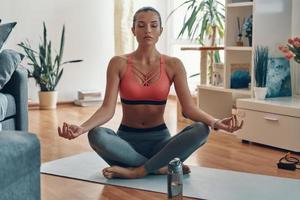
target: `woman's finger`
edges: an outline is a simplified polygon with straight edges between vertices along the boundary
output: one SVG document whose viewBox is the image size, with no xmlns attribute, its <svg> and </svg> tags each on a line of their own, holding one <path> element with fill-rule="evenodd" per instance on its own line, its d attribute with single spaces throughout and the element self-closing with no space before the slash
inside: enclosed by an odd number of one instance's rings
<svg viewBox="0 0 300 200">
<path fill-rule="evenodd" d="M 66 132 L 67 124 L 65 123 L 63 123 L 63 134 L 65 135 L 67 131 Z"/>
<path fill-rule="evenodd" d="M 237 117 L 236 115 L 233 115 L 234 125 L 234 127 L 238 126 L 238 122 Z"/>
<path fill-rule="evenodd" d="M 67 131 L 68 139 L 72 139 L 72 132 L 70 128 L 69 127 L 68 125 L 67 127 Z"/>
<path fill-rule="evenodd" d="M 61 135 L 61 128 L 60 127 L 56 128 L 58 129 L 58 133 L 60 137 Z"/>
<path fill-rule="evenodd" d="M 66 138 L 66 136 L 64 132 L 63 133 L 63 128 L 58 127 L 59 136 L 65 138 Z"/>
<path fill-rule="evenodd" d="M 73 139 L 74 137 L 71 130 L 69 130 L 68 129 L 69 139 Z"/>
<path fill-rule="evenodd" d="M 242 120 L 239 126 L 239 130 L 240 129 L 243 127 L 244 121 Z"/>
</svg>

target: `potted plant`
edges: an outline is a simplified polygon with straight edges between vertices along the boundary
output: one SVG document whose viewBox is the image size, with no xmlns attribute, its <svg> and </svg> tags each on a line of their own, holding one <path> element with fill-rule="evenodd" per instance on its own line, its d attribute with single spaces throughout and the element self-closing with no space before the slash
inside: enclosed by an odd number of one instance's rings
<svg viewBox="0 0 300 200">
<path fill-rule="evenodd" d="M 177 37 L 178 38 L 183 37 L 185 33 L 190 40 L 197 40 L 200 44 L 205 45 L 205 39 L 208 38 L 210 42 L 210 46 L 216 46 L 216 39 L 218 38 L 223 39 L 224 37 L 225 6 L 221 2 L 217 0 L 187 0 L 174 9 L 168 16 L 167 19 L 176 11 L 181 8 L 186 8 L 183 25 Z M 212 51 L 209 53 L 210 61 L 210 66 L 209 75 L 212 75 L 212 70 L 213 63 L 220 63 L 220 57 L 218 51 Z M 210 78 L 210 82 L 212 82 L 212 78 Z M 195 74 L 194 76 L 200 74 Z"/>
<path fill-rule="evenodd" d="M 54 61 L 52 58 L 52 50 L 51 41 L 47 39 L 47 31 L 45 23 L 43 21 L 43 36 L 41 44 L 39 44 L 39 50 L 37 51 L 33 50 L 29 42 L 30 41 L 22 42 L 18 45 L 23 48 L 23 49 L 30 62 L 27 64 L 32 67 L 28 68 L 27 67 L 28 77 L 34 78 L 37 84 L 40 87 L 39 98 L 40 109 L 55 109 L 57 101 L 57 94 L 56 87 L 60 80 L 63 73 L 63 69 L 62 65 L 69 63 L 81 62 L 83 60 L 74 60 L 62 62 L 63 52 L 64 48 L 65 34 L 65 26 L 63 26 L 61 37 L 60 46 L 59 52 L 54 56 Z"/>
<path fill-rule="evenodd" d="M 254 87 L 255 98 L 260 100 L 265 99 L 265 97 L 267 93 L 267 89 L 266 85 L 268 66 L 268 62 L 269 58 L 268 47 L 258 46 L 257 46 L 255 50 L 254 61 L 255 79 L 256 83 L 256 87 Z"/>
</svg>

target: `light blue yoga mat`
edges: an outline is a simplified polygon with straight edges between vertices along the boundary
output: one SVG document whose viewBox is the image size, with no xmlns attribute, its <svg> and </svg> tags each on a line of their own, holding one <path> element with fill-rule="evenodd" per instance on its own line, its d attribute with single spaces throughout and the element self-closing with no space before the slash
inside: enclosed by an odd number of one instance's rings
<svg viewBox="0 0 300 200">
<path fill-rule="evenodd" d="M 294 179 L 284 178 L 231 171 L 194 166 L 191 166 L 192 174 L 184 176 L 183 187 L 184 196 L 212 200 L 277 200 L 288 199 L 293 200 L 300 199 L 300 180 Z M 95 152 L 88 152 L 68 157 L 42 164 L 41 173 L 56 175 L 71 178 L 104 184 L 122 186 L 130 188 L 166 193 L 167 191 L 167 176 L 163 175 L 154 175 L 139 179 L 117 179 L 107 180 L 102 176 L 101 169 L 108 166 Z"/>
</svg>

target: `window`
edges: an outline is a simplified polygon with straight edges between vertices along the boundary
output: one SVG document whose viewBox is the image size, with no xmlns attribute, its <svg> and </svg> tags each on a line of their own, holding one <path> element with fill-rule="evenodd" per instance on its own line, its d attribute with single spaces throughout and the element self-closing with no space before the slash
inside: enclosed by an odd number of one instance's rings
<svg viewBox="0 0 300 200">
<path fill-rule="evenodd" d="M 167 41 L 168 51 L 169 55 L 174 56 L 180 58 L 184 65 L 187 73 L 188 77 L 192 75 L 200 72 L 200 51 L 182 51 L 180 47 L 198 47 L 201 45 L 195 41 L 190 41 L 186 34 L 180 39 L 176 39 L 181 29 L 183 23 L 183 19 L 185 15 L 186 6 L 176 10 L 168 20 L 167 23 Z M 189 86 L 191 92 L 194 92 L 197 87 L 200 83 L 200 76 L 196 76 L 191 78 L 188 78 L 188 82 Z M 169 13 L 180 5 L 187 0 L 169 0 L 167 5 L 168 9 L 168 13 Z M 220 0 L 220 2 L 224 4 L 226 0 Z M 221 55 L 221 61 L 223 57 L 225 56 Z M 223 41 L 219 41 L 219 43 L 223 43 Z M 174 90 L 170 90 L 173 94 Z M 224 52 L 219 52 L 222 53 Z"/>
</svg>

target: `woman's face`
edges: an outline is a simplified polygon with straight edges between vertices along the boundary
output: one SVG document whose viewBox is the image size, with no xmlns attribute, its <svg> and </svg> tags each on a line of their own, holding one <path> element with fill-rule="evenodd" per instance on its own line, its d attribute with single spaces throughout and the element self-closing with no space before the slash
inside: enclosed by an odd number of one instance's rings
<svg viewBox="0 0 300 200">
<path fill-rule="evenodd" d="M 158 15 L 155 12 L 149 11 L 145 12 L 141 12 L 137 14 L 135 23 L 133 28 L 131 29 L 135 37 L 136 35 L 137 42 L 141 45 L 155 45 L 159 38 L 163 30 L 160 24 Z"/>
</svg>

